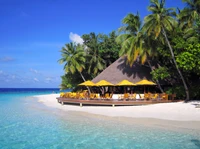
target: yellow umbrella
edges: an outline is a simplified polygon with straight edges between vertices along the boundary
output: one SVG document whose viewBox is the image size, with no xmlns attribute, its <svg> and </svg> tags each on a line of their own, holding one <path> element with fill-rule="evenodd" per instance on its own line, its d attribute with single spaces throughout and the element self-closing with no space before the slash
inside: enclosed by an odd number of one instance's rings
<svg viewBox="0 0 200 149">
<path fill-rule="evenodd" d="M 96 86 L 113 86 L 115 85 L 105 80 L 102 80 L 98 82 L 97 81 Z"/>
<path fill-rule="evenodd" d="M 126 92 L 126 90 L 125 86 L 135 86 L 135 84 L 127 80 L 122 80 L 122 81 L 116 84 L 116 86 L 124 86 L 124 92 Z M 131 92 L 132 92 L 132 91 L 131 90 Z"/>
<path fill-rule="evenodd" d="M 150 81 L 143 79 L 145 80 L 142 80 L 136 83 L 136 85 L 156 85 L 154 82 Z"/>
<path fill-rule="evenodd" d="M 154 82 L 143 79 L 143 80 L 140 81 L 135 84 L 138 85 L 144 85 L 144 94 L 145 92 L 145 85 L 156 85 Z"/>
<path fill-rule="evenodd" d="M 79 86 L 95 86 L 95 82 L 94 84 L 93 82 L 88 80 L 89 81 L 82 82 L 84 83 L 79 84 Z"/>
<path fill-rule="evenodd" d="M 122 80 L 122 81 L 116 84 L 116 86 L 134 86 L 135 84 L 127 80 Z"/>
</svg>

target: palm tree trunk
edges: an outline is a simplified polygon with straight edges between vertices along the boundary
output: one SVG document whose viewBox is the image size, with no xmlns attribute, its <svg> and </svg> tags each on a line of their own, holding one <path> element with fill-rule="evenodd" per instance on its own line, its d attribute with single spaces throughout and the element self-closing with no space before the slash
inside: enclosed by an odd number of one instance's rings
<svg viewBox="0 0 200 149">
<path fill-rule="evenodd" d="M 183 76 L 179 68 L 178 67 L 177 62 L 176 62 L 172 47 L 171 46 L 166 34 L 165 30 L 162 28 L 162 32 L 164 36 L 170 50 L 172 58 L 173 61 L 180 76 L 184 86 L 186 94 L 186 101 L 190 100 L 189 99 L 189 91 L 187 85 Z"/>
<path fill-rule="evenodd" d="M 159 88 L 162 93 L 164 92 L 158 80 L 156 80 L 156 82 Z M 153 70 L 152 66 L 149 60 L 147 59 L 148 64 L 151 70 L 152 72 Z"/>
<path fill-rule="evenodd" d="M 85 81 L 86 81 L 84 77 L 81 72 L 79 72 L 81 76 L 85 83 Z M 89 87 L 87 85 L 87 88 L 89 92 L 90 95 L 91 93 L 91 91 Z"/>
</svg>

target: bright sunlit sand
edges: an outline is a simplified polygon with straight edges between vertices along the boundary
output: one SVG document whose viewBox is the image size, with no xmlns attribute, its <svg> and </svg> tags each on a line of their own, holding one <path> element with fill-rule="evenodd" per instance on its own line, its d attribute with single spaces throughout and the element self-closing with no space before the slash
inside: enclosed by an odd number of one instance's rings
<svg viewBox="0 0 200 149">
<path fill-rule="evenodd" d="M 196 108 L 197 105 L 200 104 L 199 102 L 192 102 L 186 103 L 182 102 L 172 103 L 166 103 L 150 105 L 140 106 L 118 106 L 114 107 L 108 106 L 85 106 L 81 107 L 78 105 L 66 105 L 68 104 L 62 105 L 56 101 L 56 97 L 59 97 L 59 94 L 51 94 L 49 95 L 44 95 L 36 96 L 38 99 L 38 101 L 49 107 L 56 108 L 65 111 L 71 111 L 86 112 L 88 113 L 101 115 L 115 117 L 120 117 L 141 118 L 149 118 L 165 120 L 182 121 L 196 121 L 200 122 L 200 108 Z"/>
</svg>

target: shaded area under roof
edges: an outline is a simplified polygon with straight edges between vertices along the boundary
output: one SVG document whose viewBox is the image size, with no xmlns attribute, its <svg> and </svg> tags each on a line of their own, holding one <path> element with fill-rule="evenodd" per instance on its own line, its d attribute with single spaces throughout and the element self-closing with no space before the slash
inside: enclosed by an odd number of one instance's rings
<svg viewBox="0 0 200 149">
<path fill-rule="evenodd" d="M 92 80 L 95 84 L 96 83 L 101 80 L 105 80 L 108 81 L 113 84 L 116 84 L 123 80 L 127 80 L 131 82 L 135 83 L 144 79 L 146 79 L 150 81 L 152 81 L 152 77 L 150 73 L 151 71 L 152 70 L 148 67 L 144 65 L 139 64 L 141 63 L 135 62 L 131 68 L 129 64 L 128 66 L 126 63 L 126 59 L 125 57 L 121 57 L 113 63 L 104 70 L 97 76 Z"/>
</svg>

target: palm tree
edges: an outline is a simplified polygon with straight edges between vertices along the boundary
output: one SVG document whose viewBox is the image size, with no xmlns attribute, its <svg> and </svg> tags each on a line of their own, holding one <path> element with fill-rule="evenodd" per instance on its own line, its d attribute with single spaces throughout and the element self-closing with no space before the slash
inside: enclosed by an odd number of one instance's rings
<svg viewBox="0 0 200 149">
<path fill-rule="evenodd" d="M 68 83 L 68 80 L 66 76 L 64 75 L 62 76 L 61 77 L 62 81 L 60 85 L 61 90 L 66 90 L 64 89 L 72 88 L 71 84 Z"/>
<path fill-rule="evenodd" d="M 148 37 L 147 34 L 143 33 L 141 30 L 141 24 L 139 14 L 135 15 L 131 14 L 128 14 L 122 21 L 125 25 L 120 28 L 118 30 L 124 34 L 120 34 L 116 39 L 117 42 L 121 44 L 121 49 L 119 53 L 120 56 L 126 55 L 128 58 L 129 64 L 132 65 L 135 60 L 140 56 L 141 63 L 144 64 L 147 60 L 150 57 L 155 55 L 156 53 L 155 48 L 151 48 L 156 46 L 154 46 L 155 42 L 150 38 L 152 37 Z M 150 44 L 153 42 L 154 44 Z"/>
<path fill-rule="evenodd" d="M 183 31 L 184 35 L 183 33 L 183 38 L 189 43 L 193 43 L 191 44 L 195 43 L 199 43 L 200 39 L 200 25 L 195 23 L 195 25 L 194 26 L 185 28 Z M 200 18 L 199 19 L 200 21 Z"/>
<path fill-rule="evenodd" d="M 119 55 L 121 56 L 126 55 L 127 57 L 127 59 L 130 65 L 132 65 L 135 60 L 137 59 L 139 52 L 140 43 L 142 42 L 140 36 L 141 38 L 141 33 L 137 33 L 140 31 L 141 25 L 139 14 L 137 12 L 137 15 L 129 14 L 121 21 L 123 22 L 121 23 L 126 24 L 120 28 L 119 27 L 119 32 L 121 32 L 124 34 L 120 34 L 116 39 L 116 42 L 120 44 L 121 44 L 121 50 L 119 51 Z"/>
<path fill-rule="evenodd" d="M 198 42 L 199 40 L 200 30 L 199 26 L 200 16 L 200 0 L 184 0 L 182 1 L 186 3 L 186 7 L 182 10 L 180 12 L 178 15 L 179 22 L 179 26 L 184 32 L 184 36 L 182 37 L 186 38 L 187 41 L 191 43 Z"/>
<path fill-rule="evenodd" d="M 79 44 L 77 46 L 76 44 L 71 42 L 71 43 L 65 45 L 65 47 L 63 47 L 61 51 L 62 55 L 62 57 L 58 62 L 61 64 L 65 63 L 64 68 L 65 72 L 67 73 L 69 72 L 73 74 L 77 71 L 79 72 L 84 82 L 85 80 L 85 79 L 83 75 L 82 76 L 82 71 L 85 67 L 85 55 L 84 46 Z"/>
<path fill-rule="evenodd" d="M 82 37 L 87 48 L 86 49 L 88 63 L 88 72 L 89 74 L 93 73 L 95 75 L 100 71 L 104 69 L 105 67 L 105 63 L 103 59 L 101 57 L 99 51 L 100 53 L 99 49 L 100 51 L 100 45 L 98 40 L 99 36 L 94 33 L 90 33 L 89 35 L 86 35 Z"/>
<path fill-rule="evenodd" d="M 147 62 L 152 72 L 155 68 L 153 68 L 151 63 L 150 59 L 156 57 L 154 56 L 158 56 L 157 55 L 156 47 L 158 44 L 156 40 L 153 40 L 152 36 L 147 36 L 147 34 L 143 33 L 142 40 L 143 38 L 142 47 L 143 48 L 140 48 L 139 54 L 141 57 L 141 61 L 144 65 L 145 62 Z M 160 84 L 159 80 L 155 80 L 159 88 L 162 93 L 164 92 Z M 160 40 L 162 40 L 161 38 Z"/>
<path fill-rule="evenodd" d="M 175 21 L 174 17 L 176 14 L 174 9 L 172 8 L 165 9 L 165 0 L 151 0 L 150 3 L 151 3 L 149 7 L 147 9 L 153 13 L 145 17 L 144 22 L 145 22 L 142 29 L 145 32 L 149 35 L 154 34 L 156 39 L 161 33 L 162 33 L 169 48 L 171 55 L 172 59 L 179 74 L 183 83 L 185 89 L 186 95 L 186 101 L 190 100 L 189 99 L 189 91 L 187 85 L 183 76 L 179 68 L 178 67 L 177 62 L 176 62 L 173 50 L 167 35 L 166 31 L 172 31 L 174 26 L 178 25 L 177 24 L 176 19 Z"/>
<path fill-rule="evenodd" d="M 145 33 L 144 35 L 142 31 L 141 33 L 141 24 L 139 15 L 137 12 L 137 15 L 129 14 L 122 20 L 123 24 L 126 24 L 120 28 L 119 29 L 120 32 L 123 32 L 123 34 L 120 34 L 116 39 L 116 41 L 122 45 L 119 54 L 121 56 L 126 55 L 128 61 L 131 67 L 138 57 L 139 55 L 142 64 L 143 64 L 147 61 L 148 64 L 151 69 L 152 72 L 153 70 L 152 66 L 149 60 L 151 56 L 154 56 L 156 52 L 155 53 L 154 49 L 152 45 L 150 45 L 150 39 Z M 163 89 L 162 89 L 158 80 L 156 80 L 157 83 L 161 91 L 162 93 L 163 91 Z"/>
<path fill-rule="evenodd" d="M 181 22 L 182 26 L 188 25 L 186 26 L 191 27 L 196 20 L 198 17 L 199 19 L 200 13 L 200 0 L 181 0 L 186 3 L 186 7 L 181 11 L 180 10 L 180 15 L 179 13 L 178 17 Z"/>
</svg>

